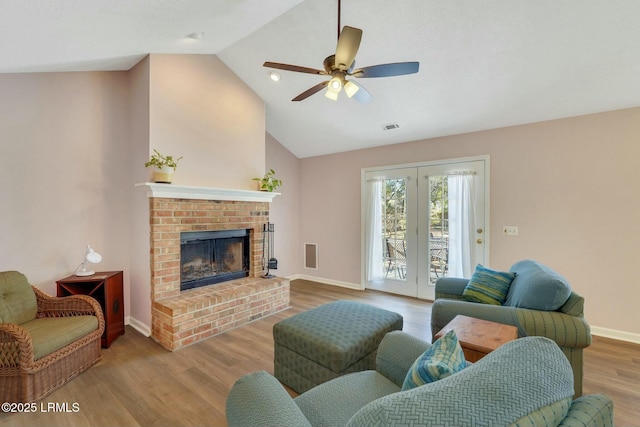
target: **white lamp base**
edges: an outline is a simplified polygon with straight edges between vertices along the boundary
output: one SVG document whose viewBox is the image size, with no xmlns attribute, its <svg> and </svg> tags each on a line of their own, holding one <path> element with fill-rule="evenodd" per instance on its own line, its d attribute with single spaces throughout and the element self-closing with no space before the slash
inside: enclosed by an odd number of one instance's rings
<svg viewBox="0 0 640 427">
<path fill-rule="evenodd" d="M 95 274 L 95 271 L 80 271 L 73 274 L 76 276 L 90 276 Z"/>
</svg>

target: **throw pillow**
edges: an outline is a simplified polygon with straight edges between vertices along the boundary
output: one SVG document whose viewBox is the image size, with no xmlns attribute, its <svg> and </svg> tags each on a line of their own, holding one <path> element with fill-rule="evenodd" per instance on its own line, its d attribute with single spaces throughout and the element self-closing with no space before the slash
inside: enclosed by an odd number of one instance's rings
<svg viewBox="0 0 640 427">
<path fill-rule="evenodd" d="M 551 269 L 535 261 L 529 260 L 524 260 L 514 264 L 510 270 L 516 274 L 505 301 L 505 305 L 516 307 L 547 311 L 555 311 L 564 305 L 571 293 L 571 288 L 567 280 Z"/>
<path fill-rule="evenodd" d="M 416 360 L 408 372 L 403 383 L 402 390 L 407 390 L 445 378 L 464 369 L 467 365 L 462 348 L 459 343 L 455 332 L 452 330 L 439 339 Z"/>
<path fill-rule="evenodd" d="M 511 284 L 515 277 L 515 273 L 497 271 L 484 267 L 478 264 L 470 280 L 463 291 L 462 298 L 467 301 L 496 305 L 501 305 L 505 300 Z"/>
</svg>

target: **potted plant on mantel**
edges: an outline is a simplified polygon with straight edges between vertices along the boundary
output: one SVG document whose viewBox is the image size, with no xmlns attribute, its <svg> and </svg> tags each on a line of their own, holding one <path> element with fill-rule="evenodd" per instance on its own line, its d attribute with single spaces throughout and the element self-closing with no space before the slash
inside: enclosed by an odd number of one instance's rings
<svg viewBox="0 0 640 427">
<path fill-rule="evenodd" d="M 153 166 L 157 169 L 154 172 L 154 182 L 159 183 L 166 183 L 171 184 L 173 175 L 177 167 L 177 164 L 182 157 L 175 159 L 170 155 L 166 156 L 154 149 L 154 153 L 151 157 L 149 161 L 145 163 L 145 167 Z"/>
<path fill-rule="evenodd" d="M 272 192 L 280 186 L 282 185 L 282 180 L 278 179 L 274 177 L 275 173 L 274 169 L 270 169 L 265 174 L 263 178 L 253 178 L 254 181 L 258 181 L 260 190 L 270 192 Z"/>
</svg>

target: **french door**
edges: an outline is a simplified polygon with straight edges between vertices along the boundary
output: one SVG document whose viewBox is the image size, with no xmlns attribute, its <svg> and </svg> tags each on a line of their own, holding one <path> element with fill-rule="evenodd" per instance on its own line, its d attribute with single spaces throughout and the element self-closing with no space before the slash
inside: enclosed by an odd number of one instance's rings
<svg viewBox="0 0 640 427">
<path fill-rule="evenodd" d="M 487 264 L 487 207 L 485 202 L 488 185 L 486 174 L 488 157 L 446 161 L 399 167 L 363 169 L 363 281 L 368 288 L 426 299 L 435 299 L 434 284 L 439 277 L 470 277 L 476 263 Z"/>
</svg>

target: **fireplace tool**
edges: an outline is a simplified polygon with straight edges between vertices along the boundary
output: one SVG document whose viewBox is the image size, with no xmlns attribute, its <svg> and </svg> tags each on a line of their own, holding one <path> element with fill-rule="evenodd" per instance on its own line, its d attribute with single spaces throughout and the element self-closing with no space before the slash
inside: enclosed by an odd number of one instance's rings
<svg viewBox="0 0 640 427">
<path fill-rule="evenodd" d="M 274 224 L 268 223 L 263 225 L 263 266 L 266 265 L 267 269 L 266 274 L 261 277 L 266 278 L 272 278 L 276 276 L 270 274 L 270 269 L 277 269 L 277 265 L 278 261 L 273 255 L 274 249 Z"/>
</svg>

